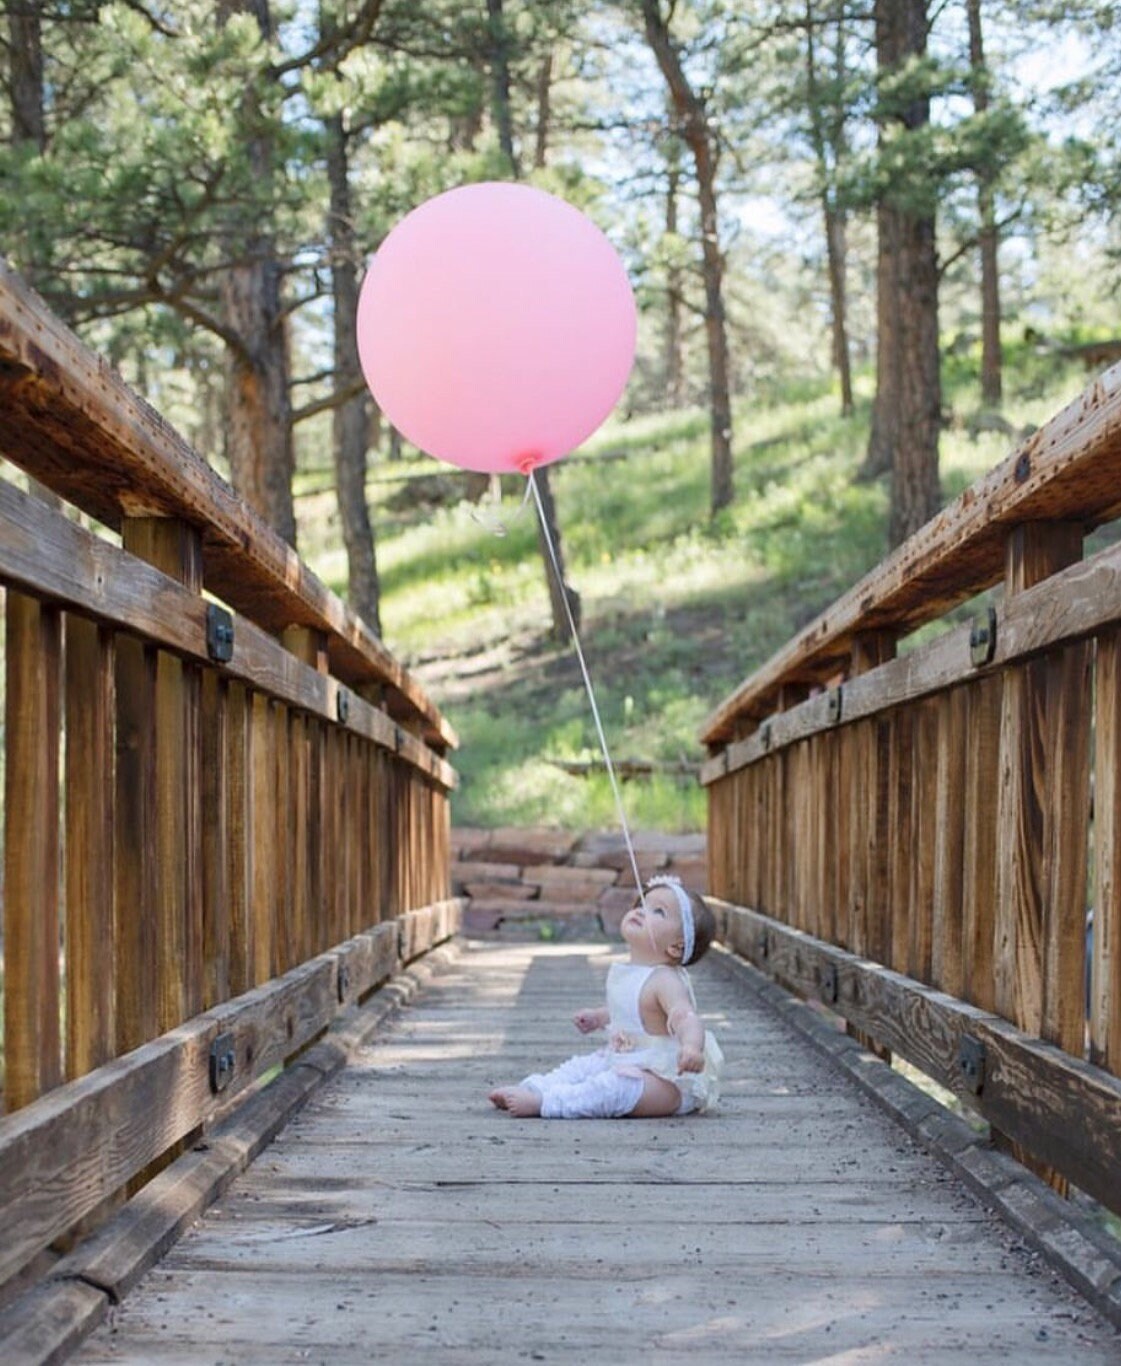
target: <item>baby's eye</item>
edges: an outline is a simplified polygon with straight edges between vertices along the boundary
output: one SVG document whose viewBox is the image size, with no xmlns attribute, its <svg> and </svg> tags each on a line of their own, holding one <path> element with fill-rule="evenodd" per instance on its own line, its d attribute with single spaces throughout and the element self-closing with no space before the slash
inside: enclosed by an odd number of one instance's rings
<svg viewBox="0 0 1121 1366">
<path fill-rule="evenodd" d="M 664 918 L 666 913 L 664 909 L 655 906 L 651 909 L 653 909 L 653 913 Z"/>
</svg>

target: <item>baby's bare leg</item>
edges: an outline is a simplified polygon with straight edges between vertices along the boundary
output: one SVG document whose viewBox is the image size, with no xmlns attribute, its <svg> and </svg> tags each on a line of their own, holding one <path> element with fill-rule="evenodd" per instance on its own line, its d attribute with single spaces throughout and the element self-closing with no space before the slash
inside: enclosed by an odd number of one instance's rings
<svg viewBox="0 0 1121 1366">
<path fill-rule="evenodd" d="M 632 1117 L 644 1118 L 665 1117 L 675 1115 L 682 1102 L 681 1093 L 675 1084 L 662 1077 L 650 1072 L 643 1071 L 643 1091 L 638 1103 L 631 1112 Z"/>
</svg>

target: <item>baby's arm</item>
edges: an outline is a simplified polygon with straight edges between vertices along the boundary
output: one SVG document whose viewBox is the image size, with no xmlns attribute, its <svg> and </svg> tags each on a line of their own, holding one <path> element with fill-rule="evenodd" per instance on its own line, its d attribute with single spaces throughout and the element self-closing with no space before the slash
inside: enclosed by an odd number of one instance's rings
<svg viewBox="0 0 1121 1366">
<path fill-rule="evenodd" d="M 609 1013 L 605 1006 L 578 1011 L 573 1017 L 575 1025 L 581 1033 L 589 1033 L 606 1027 L 609 1021 Z"/>
<path fill-rule="evenodd" d="M 699 1072 L 703 1070 L 705 1032 L 704 1027 L 680 978 L 675 975 L 665 981 L 659 994 L 659 1000 L 666 1015 L 667 1027 L 678 1043 L 678 1071 L 683 1072 Z"/>
</svg>

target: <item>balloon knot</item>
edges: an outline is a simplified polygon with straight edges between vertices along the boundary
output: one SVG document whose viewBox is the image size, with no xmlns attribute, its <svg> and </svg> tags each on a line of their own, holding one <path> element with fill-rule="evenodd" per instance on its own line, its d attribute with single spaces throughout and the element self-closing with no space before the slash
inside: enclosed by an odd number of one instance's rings
<svg viewBox="0 0 1121 1366">
<path fill-rule="evenodd" d="M 518 458 L 515 466 L 518 471 L 527 478 L 540 462 L 540 456 L 535 453 L 531 453 Z"/>
</svg>

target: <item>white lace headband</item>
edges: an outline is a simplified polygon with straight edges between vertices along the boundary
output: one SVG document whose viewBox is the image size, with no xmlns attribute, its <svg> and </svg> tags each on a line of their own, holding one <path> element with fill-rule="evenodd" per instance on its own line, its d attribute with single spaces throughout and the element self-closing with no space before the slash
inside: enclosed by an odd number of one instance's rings
<svg viewBox="0 0 1121 1366">
<path fill-rule="evenodd" d="M 682 966 L 687 964 L 692 957 L 695 945 L 695 922 L 690 898 L 680 879 L 672 875 L 657 875 L 647 881 L 647 890 L 661 885 L 672 890 L 677 900 L 681 915 L 683 938 Z"/>
</svg>

